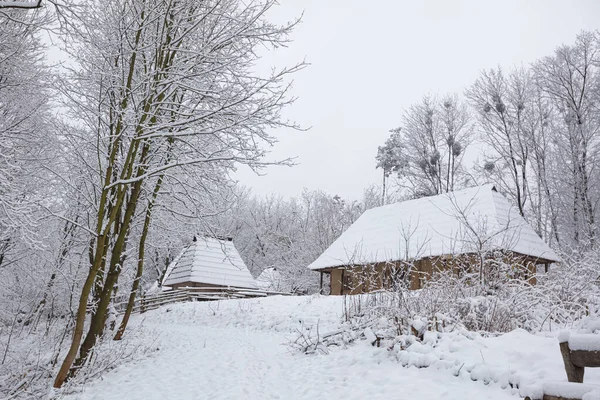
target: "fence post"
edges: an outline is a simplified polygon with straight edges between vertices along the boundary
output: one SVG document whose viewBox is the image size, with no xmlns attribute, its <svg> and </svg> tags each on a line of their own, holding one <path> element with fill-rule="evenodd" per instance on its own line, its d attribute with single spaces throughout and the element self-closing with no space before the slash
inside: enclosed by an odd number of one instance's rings
<svg viewBox="0 0 600 400">
<path fill-rule="evenodd" d="M 560 349 L 564 364 L 567 376 L 569 382 L 583 383 L 584 374 L 585 368 L 577 366 L 572 363 L 568 341 L 564 341 L 560 343 Z"/>
<path fill-rule="evenodd" d="M 141 298 L 141 302 L 140 313 L 144 313 L 146 311 L 145 302 L 145 294 L 143 294 Z"/>
<path fill-rule="evenodd" d="M 319 294 L 323 295 L 323 271 L 320 271 L 320 287 Z"/>
</svg>

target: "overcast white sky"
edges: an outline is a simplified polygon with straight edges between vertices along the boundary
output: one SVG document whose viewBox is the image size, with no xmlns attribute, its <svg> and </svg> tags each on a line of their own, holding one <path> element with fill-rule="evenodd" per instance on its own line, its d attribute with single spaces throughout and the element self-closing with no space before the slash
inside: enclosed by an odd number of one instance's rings
<svg viewBox="0 0 600 400">
<path fill-rule="evenodd" d="M 298 165 L 291 167 L 270 167 L 264 176 L 257 176 L 248 169 L 240 169 L 236 175 L 240 183 L 250 187 L 258 194 L 277 193 L 286 196 L 297 195 L 304 188 L 319 189 L 351 199 L 358 199 L 366 186 L 381 181 L 381 172 L 375 170 L 375 157 L 377 149 L 389 135 L 389 129 L 399 126 L 403 109 L 430 93 L 463 92 L 477 77 L 481 70 L 499 65 L 506 68 L 529 63 L 543 56 L 551 54 L 557 45 L 573 42 L 579 31 L 600 29 L 600 0 L 416 0 L 382 1 L 346 0 L 284 0 L 273 15 L 273 20 L 286 21 L 304 12 L 303 22 L 296 30 L 290 48 L 268 56 L 265 61 L 271 65 L 292 64 L 305 58 L 312 64 L 294 78 L 294 93 L 300 99 L 286 111 L 286 116 L 311 129 L 307 133 L 282 129 L 274 132 L 280 141 L 271 154 L 272 160 L 296 156 Z"/>
</svg>

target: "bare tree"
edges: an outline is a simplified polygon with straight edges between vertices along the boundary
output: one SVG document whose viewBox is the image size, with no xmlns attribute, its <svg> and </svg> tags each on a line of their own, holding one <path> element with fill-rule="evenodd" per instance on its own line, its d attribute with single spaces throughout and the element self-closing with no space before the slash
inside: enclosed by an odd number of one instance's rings
<svg viewBox="0 0 600 400">
<path fill-rule="evenodd" d="M 528 166 L 530 155 L 529 143 L 526 137 L 525 127 L 526 117 L 526 105 L 530 100 L 530 77 L 528 71 L 521 69 L 514 70 L 507 77 L 500 68 L 483 72 L 480 77 L 467 92 L 467 96 L 479 117 L 479 125 L 484 132 L 483 139 L 493 150 L 495 156 L 491 163 L 498 169 L 498 163 L 501 170 L 508 172 L 508 180 L 503 183 L 512 190 L 520 215 L 525 216 L 528 188 Z"/>
<path fill-rule="evenodd" d="M 600 129 L 600 121 L 598 117 L 598 102 L 600 98 L 599 49 L 598 38 L 594 33 L 585 32 L 577 36 L 575 45 L 558 47 L 553 56 L 546 57 L 535 64 L 535 72 L 542 90 L 551 101 L 555 110 L 563 121 L 557 139 L 560 143 L 570 165 L 571 185 L 571 211 L 573 226 L 573 239 L 576 245 L 587 244 L 593 246 L 596 240 L 595 205 L 598 200 L 597 191 L 592 188 L 592 171 L 598 162 L 597 155 L 598 136 Z"/>
<path fill-rule="evenodd" d="M 49 123 L 49 72 L 42 62 L 43 50 L 35 24 L 23 24 L 5 19 L 0 26 L 0 256 L 0 268 L 5 254 L 16 241 L 23 241 L 32 245 L 36 240 L 35 225 L 33 214 L 40 190 L 36 188 L 34 177 L 39 174 L 33 172 L 40 167 L 39 162 L 46 158 L 45 145 L 49 139 L 48 129 Z M 26 19 L 33 22 L 37 20 L 33 15 Z"/>
<path fill-rule="evenodd" d="M 555 242 L 558 246 L 561 242 L 559 224 L 559 205 L 552 181 L 552 171 L 556 170 L 557 162 L 561 157 L 554 140 L 555 124 L 552 106 L 541 90 L 539 81 L 534 77 L 535 83 L 533 83 L 532 93 L 530 100 L 526 106 L 528 115 L 524 124 L 524 128 L 526 133 L 532 161 L 531 166 L 534 174 L 533 183 L 528 186 L 530 202 L 535 218 L 534 226 L 538 234 L 550 243 Z"/>
<path fill-rule="evenodd" d="M 466 148 L 471 142 L 470 114 L 465 105 L 461 103 L 456 95 L 448 95 L 439 100 L 434 97 L 426 96 L 421 103 L 413 105 L 404 113 L 402 127 L 394 129 L 384 146 L 379 147 L 377 157 L 377 168 L 383 168 L 384 180 L 393 174 L 397 175 L 400 185 L 410 192 L 411 197 L 439 194 L 454 190 L 455 185 L 464 185 L 465 176 L 463 172 L 462 160 Z"/>
<path fill-rule="evenodd" d="M 150 219 L 155 190 L 161 179 L 177 179 L 177 174 L 204 170 L 213 179 L 242 162 L 256 169 L 263 165 L 264 146 L 276 142 L 265 130 L 279 126 L 296 127 L 281 118 L 280 110 L 294 100 L 288 96 L 287 76 L 302 68 L 303 63 L 260 77 L 250 67 L 258 58 L 257 47 L 263 45 L 278 47 L 285 44 L 295 22 L 280 27 L 266 22 L 264 15 L 276 2 L 270 1 L 243 4 L 236 0 L 215 1 L 199 3 L 195 1 L 154 1 L 130 0 L 116 4 L 94 1 L 86 3 L 78 21 L 70 26 L 67 48 L 76 64 L 62 92 L 78 122 L 70 138 L 78 147 L 72 150 L 80 155 L 86 147 L 90 155 L 95 153 L 94 161 L 88 158 L 85 165 L 91 172 L 95 219 L 90 230 L 95 232 L 91 240 L 89 273 L 82 287 L 72 344 L 55 380 L 57 388 L 76 370 L 70 366 L 83 364 L 98 338 L 102 336 L 111 298 L 131 246 L 130 234 L 140 214 L 139 207 L 145 208 L 144 220 Z M 94 292 L 94 301 L 90 324 L 84 339 L 84 325 L 89 296 Z"/>
</svg>

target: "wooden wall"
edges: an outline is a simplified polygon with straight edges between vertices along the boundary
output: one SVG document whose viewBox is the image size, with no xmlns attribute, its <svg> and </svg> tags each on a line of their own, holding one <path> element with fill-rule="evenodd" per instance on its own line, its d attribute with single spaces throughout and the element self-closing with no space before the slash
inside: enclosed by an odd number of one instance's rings
<svg viewBox="0 0 600 400">
<path fill-rule="evenodd" d="M 330 280 L 331 278 L 330 287 L 330 294 L 335 295 L 339 295 L 343 294 L 342 291 L 342 269 L 333 269 L 330 274 Z"/>
<path fill-rule="evenodd" d="M 476 272 L 480 264 L 479 258 L 475 255 L 451 256 L 425 258 L 415 261 L 409 273 L 406 263 L 400 262 L 387 262 L 364 266 L 357 266 L 333 269 L 331 271 L 330 294 L 335 295 L 366 293 L 381 289 L 391 289 L 394 279 L 391 274 L 396 273 L 395 279 L 400 279 L 404 281 L 410 290 L 421 289 L 424 285 L 436 272 L 452 270 L 458 275 L 461 271 L 458 269 L 470 266 L 472 272 Z M 521 279 L 526 279 L 531 284 L 536 284 L 536 261 L 523 256 L 512 257 L 501 260 L 505 263 L 512 265 L 514 269 L 513 273 Z"/>
</svg>

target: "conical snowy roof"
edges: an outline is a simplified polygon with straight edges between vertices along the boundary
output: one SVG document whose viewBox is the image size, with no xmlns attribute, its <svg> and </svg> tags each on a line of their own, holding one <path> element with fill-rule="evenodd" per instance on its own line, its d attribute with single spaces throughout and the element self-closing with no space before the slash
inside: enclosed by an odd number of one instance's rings
<svg viewBox="0 0 600 400">
<path fill-rule="evenodd" d="M 169 269 L 163 283 L 164 287 L 182 283 L 190 282 L 214 285 L 257 289 L 256 283 L 234 246 L 232 241 L 206 237 L 201 237 L 184 249 L 182 253 Z"/>
<path fill-rule="evenodd" d="M 486 185 L 450 193 L 401 202 L 371 209 L 365 212 L 323 253 L 308 268 L 314 270 L 350 265 L 423 258 L 451 254 L 475 253 L 480 242 L 486 250 L 505 250 L 531 257 L 554 262 L 560 261 L 559 257 L 536 233 L 514 206 L 491 185 Z"/>
</svg>

